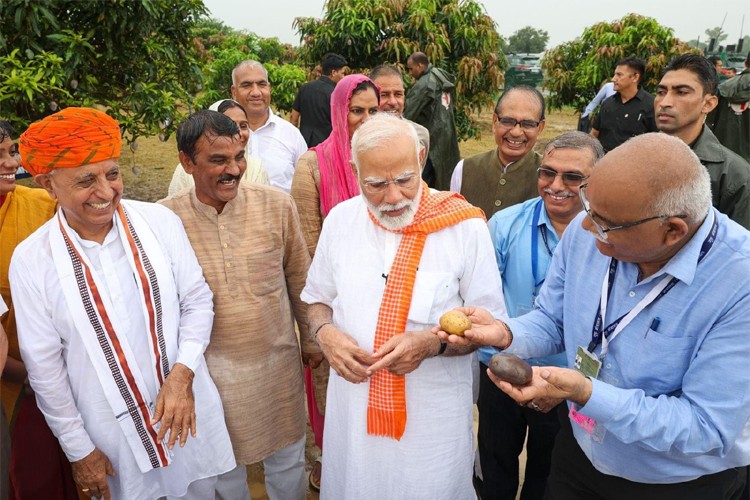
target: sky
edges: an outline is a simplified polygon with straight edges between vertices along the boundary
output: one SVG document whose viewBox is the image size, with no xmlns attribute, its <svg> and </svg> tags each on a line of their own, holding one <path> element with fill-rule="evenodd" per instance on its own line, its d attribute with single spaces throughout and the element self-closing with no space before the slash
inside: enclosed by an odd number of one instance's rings
<svg viewBox="0 0 750 500">
<path fill-rule="evenodd" d="M 726 14 L 723 31 L 730 35 L 725 43 L 735 43 L 740 36 L 750 34 L 750 2 L 742 0 L 623 0 L 616 2 L 605 0 L 571 0 L 564 2 L 557 0 L 535 0 L 531 2 L 512 2 L 501 0 L 478 0 L 496 23 L 500 35 L 507 37 L 520 28 L 530 25 L 535 28 L 546 30 L 550 36 L 548 48 L 573 39 L 580 35 L 584 28 L 601 21 L 612 21 L 632 12 L 655 18 L 660 24 L 673 28 L 676 36 L 685 41 L 700 37 L 701 41 L 706 41 L 705 29 L 720 26 Z M 299 38 L 292 27 L 294 17 L 323 17 L 325 0 L 203 0 L 213 17 L 236 29 L 243 29 L 265 37 L 277 37 L 281 42 L 299 46 Z"/>
</svg>

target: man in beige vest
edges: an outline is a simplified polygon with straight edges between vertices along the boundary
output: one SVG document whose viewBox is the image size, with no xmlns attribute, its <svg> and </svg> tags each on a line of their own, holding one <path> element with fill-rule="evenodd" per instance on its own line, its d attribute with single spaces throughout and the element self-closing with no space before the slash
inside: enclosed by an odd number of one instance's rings
<svg viewBox="0 0 750 500">
<path fill-rule="evenodd" d="M 305 305 L 300 299 L 310 261 L 294 202 L 288 194 L 265 185 L 238 182 L 247 166 L 237 124 L 226 116 L 214 111 L 198 111 L 179 126 L 177 134 L 180 162 L 195 181 L 195 188 L 161 201 L 181 218 L 209 286 L 213 292 L 215 314 L 211 339 L 205 355 L 208 367 L 221 396 L 230 437 L 238 466 L 235 476 L 238 483 L 246 482 L 245 466 L 260 461 L 264 463 L 266 489 L 270 499 L 303 500 L 306 494 L 304 455 L 306 413 L 304 407 L 302 366 L 294 322 L 298 322 L 304 360 L 316 366 L 322 358 L 319 347 L 309 340 Z"/>
<path fill-rule="evenodd" d="M 488 219 L 497 211 L 537 196 L 537 169 L 540 165 L 542 156 L 533 149 L 545 125 L 544 117 L 545 103 L 542 94 L 535 88 L 521 84 L 506 91 L 498 99 L 493 116 L 493 131 L 498 148 L 463 159 L 457 164 L 451 179 L 451 191 L 458 192 L 474 205 L 482 209 Z"/>
</svg>

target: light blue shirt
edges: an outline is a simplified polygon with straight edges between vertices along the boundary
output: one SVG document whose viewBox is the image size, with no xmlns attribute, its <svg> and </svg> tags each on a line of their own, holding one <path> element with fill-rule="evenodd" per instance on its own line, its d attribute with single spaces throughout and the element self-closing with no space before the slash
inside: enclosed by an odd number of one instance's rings
<svg viewBox="0 0 750 500">
<path fill-rule="evenodd" d="M 509 317 L 516 317 L 533 310 L 535 295 L 539 289 L 534 286 L 545 278 L 551 259 L 551 255 L 558 243 L 559 239 L 548 217 L 541 196 L 499 211 L 489 220 L 489 227 L 502 280 L 505 304 Z M 530 364 L 540 366 L 568 366 L 564 352 L 556 355 L 527 359 Z M 489 366 L 491 356 L 501 351 L 493 347 L 481 347 L 478 352 L 478 357 L 481 363 Z M 535 270 L 532 261 L 532 231 L 536 231 L 537 261 Z M 538 206 L 539 212 L 537 226 L 533 228 L 534 214 Z M 545 245 L 544 235 L 547 240 Z"/>
<path fill-rule="evenodd" d="M 604 85 L 601 88 L 594 98 L 586 107 L 581 117 L 583 118 L 589 115 L 605 100 L 611 96 L 615 94 L 614 86 L 614 82 L 609 82 Z"/>
<path fill-rule="evenodd" d="M 693 238 L 658 272 L 639 283 L 637 265 L 620 261 L 606 312 L 607 324 L 631 310 L 667 273 L 680 281 L 664 297 L 645 308 L 611 343 L 587 405 L 576 409 L 598 423 L 591 436 L 575 422 L 571 422 L 577 442 L 596 468 L 603 473 L 645 483 L 676 483 L 750 463 L 750 258 L 750 233 L 713 208 Z M 522 317 L 507 321 L 515 336 L 509 351 L 523 357 L 544 355 L 567 349 L 568 365 L 572 367 L 577 347 L 590 344 L 592 329 L 599 306 L 603 281 L 611 260 L 597 251 L 594 236 L 581 228 L 582 213 L 568 227 L 555 253 L 535 310 Z M 714 215 L 719 223 L 716 241 L 698 266 L 698 254 L 711 228 Z M 652 329 L 655 317 L 660 319 L 658 328 Z M 593 352 L 601 353 L 601 344 Z"/>
</svg>

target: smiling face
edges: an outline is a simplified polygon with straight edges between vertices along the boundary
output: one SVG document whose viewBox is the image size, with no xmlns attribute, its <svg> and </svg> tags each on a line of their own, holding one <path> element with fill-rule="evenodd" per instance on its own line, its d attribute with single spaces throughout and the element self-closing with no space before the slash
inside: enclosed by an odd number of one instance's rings
<svg viewBox="0 0 750 500">
<path fill-rule="evenodd" d="M 267 117 L 271 99 L 271 87 L 266 74 L 261 68 L 249 66 L 237 69 L 231 90 L 233 99 L 240 103 L 245 109 L 247 113 L 247 118 Z"/>
<path fill-rule="evenodd" d="M 226 203 L 237 196 L 240 180 L 246 169 L 246 163 L 244 147 L 239 135 L 231 137 L 211 135 L 207 137 L 204 133 L 196 143 L 195 147 L 194 160 L 184 152 L 180 151 L 180 160 L 187 173 L 192 175 L 195 182 L 196 195 L 199 201 L 214 208 L 221 213 Z"/>
<path fill-rule="evenodd" d="M 349 107 L 347 117 L 348 131 L 350 140 L 359 126 L 366 122 L 371 117 L 378 112 L 378 97 L 373 89 L 367 88 L 354 94 L 353 94 L 349 102 Z"/>
<path fill-rule="evenodd" d="M 223 112 L 223 114 L 233 120 L 238 126 L 240 130 L 240 136 L 243 147 L 247 144 L 249 138 L 250 132 L 249 124 L 246 115 L 244 111 L 235 106 L 227 109 Z"/>
<path fill-rule="evenodd" d="M 520 123 L 512 127 L 503 126 L 500 122 L 500 118 L 512 118 L 519 122 L 526 120 L 539 121 L 542 114 L 542 110 L 539 101 L 530 93 L 523 91 L 511 91 L 501 102 L 493 117 L 493 130 L 500 160 L 504 165 L 519 160 L 534 148 L 535 144 L 545 125 L 544 120 L 536 127 L 530 130 L 522 128 Z"/>
<path fill-rule="evenodd" d="M 52 198 L 57 200 L 70 227 L 78 233 L 81 238 L 101 243 L 113 225 L 113 218 L 122 197 L 123 184 L 117 159 L 110 159 L 75 168 L 63 168 L 57 169 L 48 174 L 37 175 L 34 180 L 47 190 Z"/>
<path fill-rule="evenodd" d="M 11 138 L 0 130 L 0 137 L 4 137 L 0 144 L 0 196 L 6 195 L 15 189 L 15 174 L 20 165 L 20 158 L 17 153 L 17 145 L 12 142 Z"/>
<path fill-rule="evenodd" d="M 681 69 L 666 72 L 657 87 L 654 103 L 657 127 L 663 132 L 679 137 L 688 143 L 692 143 L 702 130 L 706 115 L 716 107 L 718 97 L 706 94 L 696 74 L 686 69 Z"/>
<path fill-rule="evenodd" d="M 548 215 L 552 221 L 567 224 L 583 209 L 578 194 L 578 187 L 575 182 L 565 184 L 562 174 L 576 174 L 585 178 L 591 175 L 593 167 L 593 153 L 587 149 L 561 148 L 563 149 L 552 149 L 546 152 L 542 161 L 541 168 L 555 171 L 558 175 L 552 180 L 540 175 L 538 179 L 538 193 L 542 198 Z"/>
<path fill-rule="evenodd" d="M 400 76 L 393 74 L 385 74 L 378 77 L 374 80 L 375 84 L 380 87 L 380 111 L 394 114 L 400 116 L 403 114 L 405 102 L 405 91 L 403 82 Z"/>
</svg>

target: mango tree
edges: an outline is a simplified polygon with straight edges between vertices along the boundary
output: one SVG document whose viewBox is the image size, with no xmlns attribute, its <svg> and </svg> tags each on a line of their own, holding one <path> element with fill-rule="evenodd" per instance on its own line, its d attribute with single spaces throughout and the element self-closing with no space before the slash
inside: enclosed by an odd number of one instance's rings
<svg viewBox="0 0 750 500">
<path fill-rule="evenodd" d="M 326 52 L 336 52 L 346 57 L 353 72 L 364 72 L 381 63 L 395 64 L 404 70 L 408 56 L 415 51 L 423 51 L 433 64 L 456 76 L 457 125 L 462 139 L 477 136 L 478 128 L 469 116 L 472 112 L 492 103 L 503 82 L 503 69 L 508 65 L 501 50 L 501 38 L 496 30 L 494 21 L 488 16 L 481 4 L 473 0 L 327 0 L 323 19 L 297 18 L 294 23 L 301 39 L 300 58 L 309 67 L 318 64 Z M 405 75 L 405 81 L 411 84 L 411 78 Z"/>
<path fill-rule="evenodd" d="M 662 71 L 671 58 L 680 54 L 697 52 L 674 36 L 672 28 L 661 26 L 655 19 L 635 14 L 630 14 L 614 22 L 601 22 L 585 29 L 581 36 L 572 41 L 564 43 L 548 51 L 542 61 L 542 66 L 545 73 L 545 86 L 549 91 L 548 102 L 549 108 L 558 109 L 564 106 L 572 106 L 581 111 L 596 94 L 602 85 L 611 79 L 617 61 L 628 56 L 641 57 L 646 63 L 646 73 L 642 84 L 646 90 L 652 91 L 660 79 Z"/>
<path fill-rule="evenodd" d="M 202 77 L 191 33 L 195 21 L 206 13 L 202 0 L 116 0 L 89 2 L 70 0 L 47 0 L 43 2 L 23 0 L 1 0 L 0 5 L 0 85 L 0 116 L 10 120 L 18 130 L 24 130 L 29 123 L 66 106 L 100 106 L 121 122 L 127 139 L 132 140 L 141 135 L 170 134 L 197 92 Z"/>
</svg>

